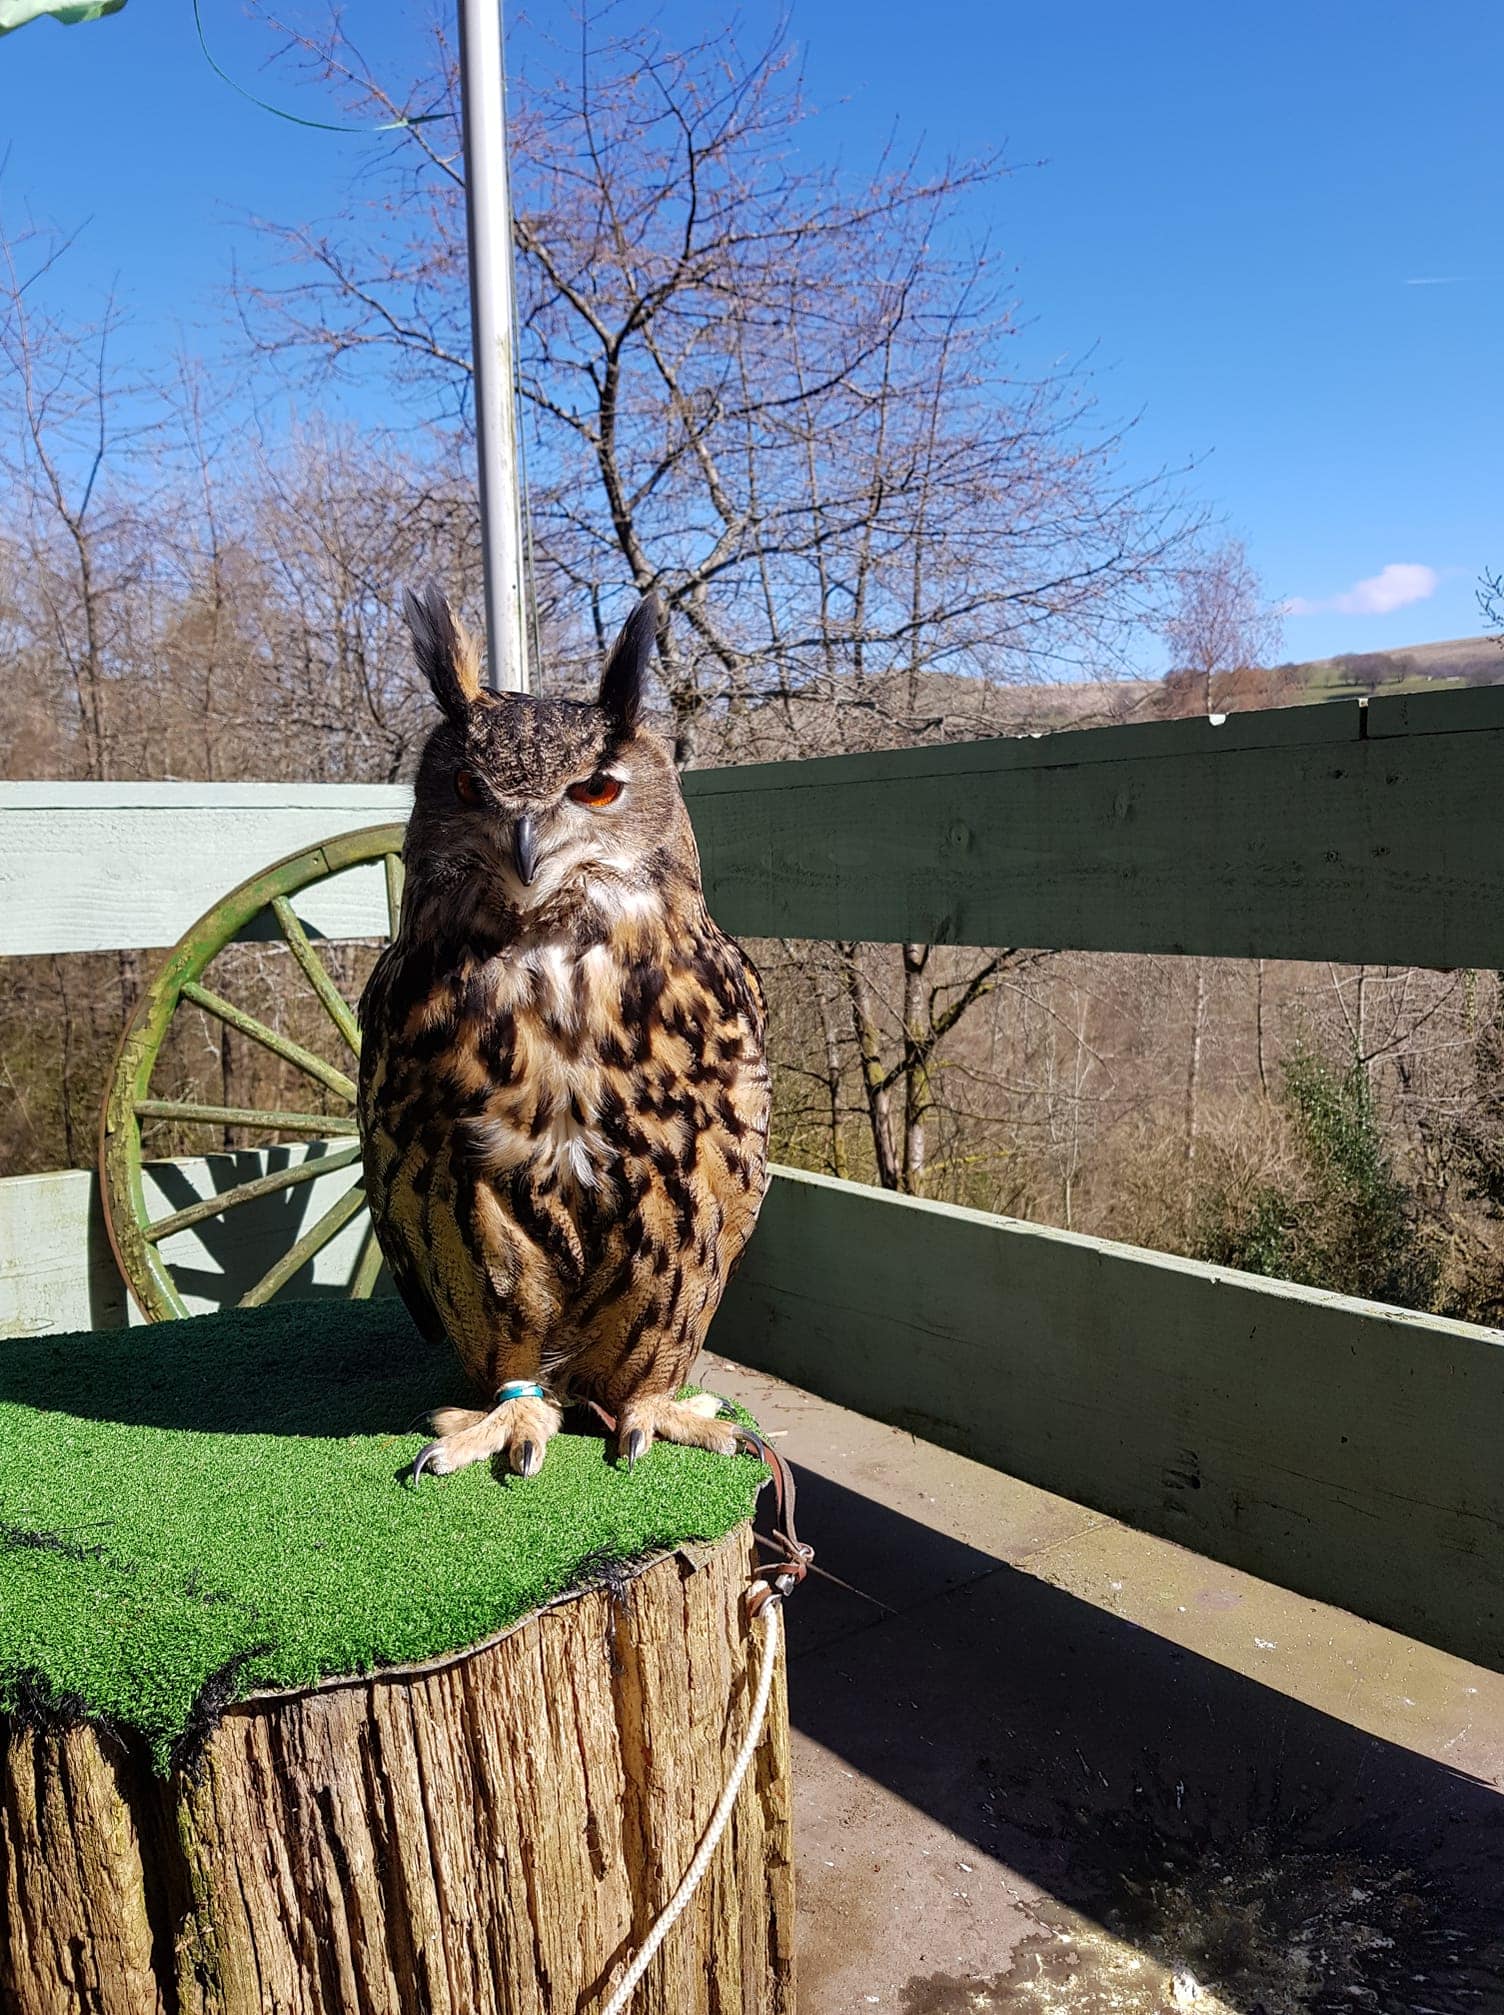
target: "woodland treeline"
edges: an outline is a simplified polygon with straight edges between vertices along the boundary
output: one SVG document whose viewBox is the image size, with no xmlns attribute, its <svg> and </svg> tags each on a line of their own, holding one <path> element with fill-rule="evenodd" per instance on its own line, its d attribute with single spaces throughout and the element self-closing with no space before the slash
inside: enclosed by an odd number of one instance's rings
<svg viewBox="0 0 1504 2015">
<path fill-rule="evenodd" d="M 1238 546 L 1211 531 L 1189 472 L 1143 470 L 1132 436 L 1101 417 L 1085 374 L 1038 368 L 1003 268 L 981 235 L 1007 166 L 890 157 L 863 178 L 828 165 L 785 45 L 670 47 L 651 31 L 595 41 L 585 28 L 565 47 L 534 41 L 512 91 L 521 368 L 537 651 L 546 691 L 579 692 L 636 591 L 654 586 L 670 611 L 660 650 L 660 716 L 684 765 L 746 762 L 1280 701 L 1279 624 Z M 140 371 L 121 310 L 65 317 L 56 281 L 79 248 L 10 218 L 0 288 L 0 730 L 11 777 L 393 780 L 409 773 L 430 718 L 396 613 L 403 585 L 435 578 L 473 612 L 481 599 L 470 429 L 462 189 L 452 121 L 408 127 L 335 225 L 262 225 L 260 259 L 232 294 L 235 371 L 188 354 Z M 1490 1322 L 1504 1321 L 1504 995 L 1498 975 L 933 947 L 772 943 L 754 947 L 772 996 L 777 1156 L 815 1169 Z M 9 1173 L 89 1162 L 108 1059 L 146 962 L 129 955 L 9 962 L 0 1003 L 0 1162 Z M 352 117 L 455 105 L 454 53 L 436 31 L 423 76 L 374 77 L 336 31 L 322 44 L 280 30 L 281 62 L 313 71 Z M 180 1035 L 171 1069 L 231 1105 L 271 1089 L 272 1059 L 208 1025 Z M 235 947 L 240 996 L 270 1020 L 300 1012 L 273 950 Z M 1156 635 L 1175 669 L 1157 684 L 1128 678 Z M 257 386 L 305 417 L 270 426 Z M 354 989 L 369 950 L 349 949 L 344 979 Z"/>
</svg>

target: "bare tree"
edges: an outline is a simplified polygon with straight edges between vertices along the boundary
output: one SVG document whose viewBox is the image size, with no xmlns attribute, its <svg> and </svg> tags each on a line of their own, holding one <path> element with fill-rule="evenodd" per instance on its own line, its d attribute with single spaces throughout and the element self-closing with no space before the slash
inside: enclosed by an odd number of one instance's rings
<svg viewBox="0 0 1504 2015">
<path fill-rule="evenodd" d="M 1240 698 L 1248 702 L 1249 675 L 1272 666 L 1280 647 L 1282 624 L 1278 610 L 1266 600 L 1259 577 L 1248 561 L 1242 543 L 1232 539 L 1199 554 L 1178 571 L 1173 607 L 1162 631 L 1172 662 L 1165 689 L 1169 712 L 1206 714 L 1226 710 Z M 1258 703 L 1269 704 L 1271 696 L 1266 692 Z"/>
<path fill-rule="evenodd" d="M 995 188 L 1004 170 L 996 159 L 923 172 L 915 161 L 886 160 L 859 182 L 809 160 L 806 109 L 782 38 L 746 53 L 727 32 L 677 51 L 650 29 L 602 42 L 586 18 L 577 50 L 536 57 L 514 90 L 518 257 L 537 591 L 555 629 L 593 651 L 620 585 L 657 589 L 673 619 L 660 640 L 660 667 L 682 761 L 695 759 L 708 718 L 809 692 L 874 722 L 914 701 L 927 668 L 998 680 L 1118 656 L 1184 560 L 1188 518 L 1169 483 L 1121 475 L 1118 431 L 1093 425 L 1087 386 L 1067 373 L 1028 383 L 1006 368 L 1015 322 L 985 250 L 953 256 L 962 199 Z M 282 285 L 246 293 L 245 310 L 260 343 L 283 357 L 295 346 L 332 371 L 360 356 L 387 363 L 399 384 L 464 417 L 468 378 L 460 167 L 429 124 L 411 129 L 384 185 L 384 225 L 373 230 L 369 205 L 337 236 L 291 225 L 276 234 L 293 263 Z M 454 101 L 453 52 L 436 35 L 431 77 L 399 86 L 376 79 L 334 29 L 330 40 L 292 39 L 304 58 L 365 106 Z"/>
<path fill-rule="evenodd" d="M 136 523 L 110 490 L 121 457 L 129 459 L 161 422 L 147 394 L 125 382 L 111 364 L 111 345 L 120 321 L 113 301 L 107 301 L 92 325 L 69 324 L 44 306 L 46 280 L 68 249 L 66 242 L 35 229 L 13 237 L 0 230 L 0 468 L 18 506 L 9 530 L 50 656 L 76 709 L 77 747 L 84 775 L 98 779 L 112 773 L 107 688 L 111 647 L 123 615 L 123 590 L 141 565 Z"/>
<path fill-rule="evenodd" d="M 999 731 L 989 698 L 1005 685 L 1089 667 L 1110 673 L 1181 574 L 1196 526 L 1168 480 L 1123 474 L 1120 432 L 1095 420 L 1086 381 L 1064 370 L 1032 381 L 1008 369 L 1017 323 L 985 245 L 957 255 L 964 203 L 999 186 L 1000 160 L 937 167 L 890 157 L 858 179 L 819 163 L 789 49 L 780 36 L 747 51 L 729 33 L 677 50 L 651 29 L 603 41 L 587 16 L 576 49 L 536 55 L 514 89 L 516 223 L 536 593 L 566 671 L 603 642 L 620 585 L 657 590 L 668 612 L 658 658 L 679 761 L 737 760 Z M 243 295 L 247 321 L 263 349 L 337 372 L 357 357 L 383 362 L 402 391 L 465 420 L 468 371 L 460 165 L 427 125 L 410 129 L 384 183 L 375 228 L 369 203 L 336 235 L 288 225 L 275 235 L 292 262 L 279 284 Z M 876 1175 L 888 1187 L 925 1186 L 943 1048 L 1017 953 L 964 958 L 920 945 L 841 948 L 840 974 Z M 362 107 L 455 102 L 453 51 L 437 34 L 430 77 L 396 83 L 375 78 L 336 28 L 324 39 L 290 37 L 297 55 Z"/>
<path fill-rule="evenodd" d="M 1485 569 L 1479 580 L 1477 599 L 1480 613 L 1487 628 L 1494 633 L 1500 644 L 1504 647 L 1504 572 Z"/>
<path fill-rule="evenodd" d="M 1175 604 L 1162 632 L 1173 663 L 1166 680 L 1166 709 L 1171 712 L 1210 715 L 1247 690 L 1248 675 L 1272 663 L 1281 640 L 1281 618 L 1264 597 L 1262 585 L 1240 542 L 1230 540 L 1197 556 L 1179 572 Z M 1196 958 L 1192 967 L 1192 999 L 1184 1094 L 1184 1216 L 1188 1227 L 1192 1216 L 1200 1115 L 1200 1101 L 1208 1006 L 1208 961 Z M 1257 1045 L 1262 1065 L 1264 1047 L 1261 1027 Z M 1259 988 L 1257 1012 L 1262 1019 L 1263 988 Z"/>
</svg>

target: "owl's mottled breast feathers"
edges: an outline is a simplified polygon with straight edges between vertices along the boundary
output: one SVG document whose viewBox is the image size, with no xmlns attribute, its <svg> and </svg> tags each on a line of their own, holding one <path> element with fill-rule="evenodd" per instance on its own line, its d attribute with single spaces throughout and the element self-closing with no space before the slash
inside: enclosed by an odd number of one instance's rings
<svg viewBox="0 0 1504 2015">
<path fill-rule="evenodd" d="M 482 1383 L 497 1382 L 506 1343 L 521 1332 L 536 1334 L 541 1358 L 556 1376 L 610 1402 L 615 1387 L 632 1382 L 644 1346 L 668 1354 L 667 1383 L 681 1381 L 699 1347 L 728 1271 L 752 1227 L 764 1187 L 768 1096 L 761 993 L 750 965 L 701 913 L 650 945 L 635 925 L 568 946 L 470 946 L 450 971 L 420 950 L 387 952 L 365 996 L 362 1077 L 372 1207 L 404 1261 L 398 1280 L 425 1329 L 449 1332 Z"/>
</svg>

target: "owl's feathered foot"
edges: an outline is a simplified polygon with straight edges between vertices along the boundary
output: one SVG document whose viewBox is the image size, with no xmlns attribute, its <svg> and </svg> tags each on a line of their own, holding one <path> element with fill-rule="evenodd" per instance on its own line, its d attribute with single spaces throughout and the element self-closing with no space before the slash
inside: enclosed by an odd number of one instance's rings
<svg viewBox="0 0 1504 2015">
<path fill-rule="evenodd" d="M 714 1394 L 702 1393 L 681 1402 L 667 1395 L 648 1395 L 626 1402 L 618 1420 L 618 1449 L 628 1467 L 649 1449 L 656 1437 L 674 1443 L 704 1448 L 729 1455 L 737 1452 L 733 1424 L 722 1415 L 721 1402 Z"/>
<path fill-rule="evenodd" d="M 547 1399 L 529 1397 L 506 1400 L 486 1412 L 455 1408 L 438 1409 L 429 1420 L 437 1436 L 422 1449 L 412 1465 L 411 1479 L 414 1483 L 427 1471 L 437 1475 L 449 1474 L 498 1454 L 504 1454 L 511 1470 L 520 1477 L 533 1477 L 541 1469 L 547 1442 L 561 1427 L 561 1410 Z"/>
</svg>

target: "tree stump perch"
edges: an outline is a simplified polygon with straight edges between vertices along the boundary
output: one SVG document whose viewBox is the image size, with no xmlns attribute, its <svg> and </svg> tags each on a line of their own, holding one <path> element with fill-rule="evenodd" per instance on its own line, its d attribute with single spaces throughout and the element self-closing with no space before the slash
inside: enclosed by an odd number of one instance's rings
<svg viewBox="0 0 1504 2015">
<path fill-rule="evenodd" d="M 587 2015 L 601 2007 L 688 1865 L 721 1790 L 751 1704 L 758 1646 L 745 1617 L 753 1548 L 745 1525 L 712 1547 L 681 1550 L 608 1587 L 595 1587 L 531 1616 L 489 1645 L 431 1664 L 231 1704 L 185 1770 L 154 1776 L 143 1743 L 91 1723 L 60 1729 L 5 1725 L 0 2003 L 10 2015 L 537 2015 Z M 786 1697 L 780 1669 L 755 1762 L 703 1884 L 643 1979 L 632 2006 L 642 2015 L 791 2015 L 793 1998 L 791 1825 Z"/>
<path fill-rule="evenodd" d="M 768 1472 L 756 1458 L 658 1444 L 629 1469 L 590 1426 L 556 1435 L 541 1473 L 524 1483 L 483 1465 L 414 1487 L 415 1420 L 456 1386 L 452 1357 L 421 1339 L 398 1301 L 289 1302 L 134 1330 L 13 1339 L 0 1359 L 0 2015 L 597 2015 L 694 1856 L 748 1723 L 763 1637 L 747 1616 L 752 1514 Z M 781 1672 L 755 1762 L 703 1885 L 633 1995 L 632 2015 L 787 2015 L 793 2004 L 787 1721 Z"/>
</svg>

